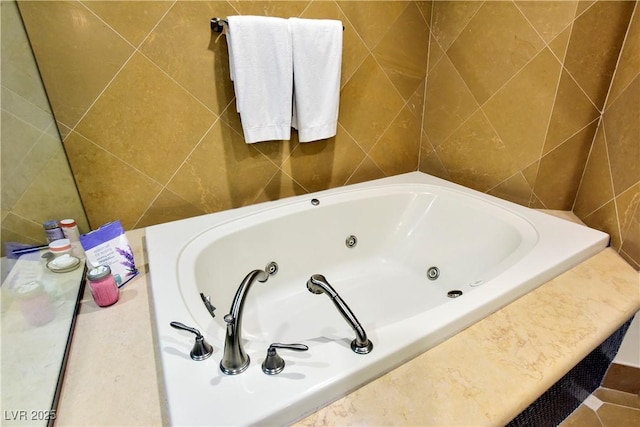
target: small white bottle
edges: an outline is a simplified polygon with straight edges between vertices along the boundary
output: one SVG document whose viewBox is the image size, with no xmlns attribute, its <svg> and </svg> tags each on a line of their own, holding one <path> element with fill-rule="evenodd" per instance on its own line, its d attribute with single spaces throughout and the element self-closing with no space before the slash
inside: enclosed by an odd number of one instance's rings
<svg viewBox="0 0 640 427">
<path fill-rule="evenodd" d="M 70 241 L 73 247 L 74 255 L 79 256 L 84 256 L 84 252 L 80 243 L 80 235 L 79 230 L 76 223 L 74 219 L 64 219 L 59 221 L 59 225 L 62 230 L 64 237 Z"/>
</svg>

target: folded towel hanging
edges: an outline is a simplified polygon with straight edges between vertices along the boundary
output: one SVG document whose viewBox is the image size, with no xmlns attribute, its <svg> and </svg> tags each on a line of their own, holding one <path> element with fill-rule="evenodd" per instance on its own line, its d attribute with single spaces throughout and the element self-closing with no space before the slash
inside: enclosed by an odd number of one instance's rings
<svg viewBox="0 0 640 427">
<path fill-rule="evenodd" d="M 289 18 L 289 25 L 292 41 L 292 50 L 294 77 L 294 92 L 292 126 L 297 129 L 300 143 L 329 138 L 336 135 L 338 116 L 341 68 L 343 27 L 341 22 L 336 20 L 309 19 Z"/>
<path fill-rule="evenodd" d="M 237 110 L 240 114 L 245 140 L 248 143 L 270 140 L 290 140 L 293 84 L 292 54 L 291 39 L 288 20 L 280 18 L 257 16 L 229 16 L 227 20 L 229 29 L 227 36 L 231 78 L 234 83 Z"/>
</svg>

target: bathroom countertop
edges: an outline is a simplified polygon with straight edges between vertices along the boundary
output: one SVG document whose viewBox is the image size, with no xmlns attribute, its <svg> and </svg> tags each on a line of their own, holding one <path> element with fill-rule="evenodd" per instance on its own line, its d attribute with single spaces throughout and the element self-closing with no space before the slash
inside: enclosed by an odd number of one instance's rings
<svg viewBox="0 0 640 427">
<path fill-rule="evenodd" d="M 296 425 L 504 425 L 523 410 L 640 309 L 640 275 L 610 247 L 414 359 L 299 421 Z M 119 303 L 107 308 L 97 307 L 86 287 L 78 316 L 57 411 L 57 426 L 111 425 L 149 426 L 162 424 L 163 395 L 159 365 L 154 352 L 154 337 L 149 302 L 147 260 L 143 248 L 144 229 L 127 232 L 141 274 L 122 288 Z M 575 221 L 571 213 L 550 212 Z"/>
</svg>

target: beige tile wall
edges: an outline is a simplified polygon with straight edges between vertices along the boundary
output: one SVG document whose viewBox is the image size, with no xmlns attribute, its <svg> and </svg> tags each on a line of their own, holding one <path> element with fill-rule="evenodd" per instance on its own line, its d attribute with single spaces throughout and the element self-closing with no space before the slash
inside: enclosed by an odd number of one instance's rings
<svg viewBox="0 0 640 427">
<path fill-rule="evenodd" d="M 571 210 L 578 187 L 633 7 L 634 2 L 562 2 L 501 1 L 496 2 L 435 2 L 432 14 L 431 51 L 424 109 L 424 122 L 420 169 L 527 206 Z"/>
<path fill-rule="evenodd" d="M 20 6 L 64 140 L 65 145 L 92 227 L 119 217 L 127 229 L 386 176 L 418 169 L 528 206 L 572 210 L 634 6 L 633 1 L 312 1 L 23 1 Z M 298 145 L 296 139 L 244 145 L 228 70 L 226 39 L 208 31 L 208 19 L 233 14 L 250 14 L 342 19 L 345 27 L 339 130 L 335 139 Z"/>
<path fill-rule="evenodd" d="M 612 246 L 632 265 L 640 271 L 640 11 L 637 4 L 620 57 L 611 88 L 607 98 L 601 124 L 597 132 L 575 203 L 574 212 L 588 225 L 608 232 L 612 238 Z"/>
<path fill-rule="evenodd" d="M 57 119 L 65 137 L 64 142 L 92 227 L 119 218 L 127 229 L 314 191 L 417 169 L 428 46 L 430 2 L 399 1 L 377 2 L 292 1 L 122 1 L 23 1 L 20 6 Z M 229 74 L 226 39 L 209 30 L 209 18 L 246 14 L 342 19 L 345 27 L 341 103 L 337 137 L 302 145 L 296 140 L 244 144 Z"/>
<path fill-rule="evenodd" d="M 573 210 L 588 224 L 611 233 L 613 246 L 637 268 L 640 262 L 640 234 L 638 205 L 640 186 L 640 154 L 638 62 L 639 58 L 637 11 L 628 36 L 629 23 L 637 1 L 546 1 L 450 2 L 433 2 L 430 51 L 424 108 L 424 118 L 420 162 L 421 170 L 530 207 Z M 616 65 L 626 36 L 627 40 L 617 72 Z M 614 73 L 612 92 L 608 95 Z"/>
<path fill-rule="evenodd" d="M 3 0 L 0 4 L 2 53 L 1 92 L 1 254 L 5 256 L 5 242 L 18 242 L 28 244 L 46 243 L 42 222 L 52 219 L 75 218 L 84 233 L 89 230 L 83 210 L 56 126 L 20 16 L 16 2 Z"/>
</svg>

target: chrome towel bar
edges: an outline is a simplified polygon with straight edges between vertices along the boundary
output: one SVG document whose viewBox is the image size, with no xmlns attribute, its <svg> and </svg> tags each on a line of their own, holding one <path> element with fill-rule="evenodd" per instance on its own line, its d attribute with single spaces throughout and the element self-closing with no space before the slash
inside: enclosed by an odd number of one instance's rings
<svg viewBox="0 0 640 427">
<path fill-rule="evenodd" d="M 215 18 L 215 17 L 210 19 L 210 27 L 212 31 L 217 33 L 221 33 L 223 32 L 225 27 L 228 28 L 228 21 L 225 19 L 219 18 Z M 344 25 L 343 27 L 343 32 L 344 30 Z"/>
</svg>

